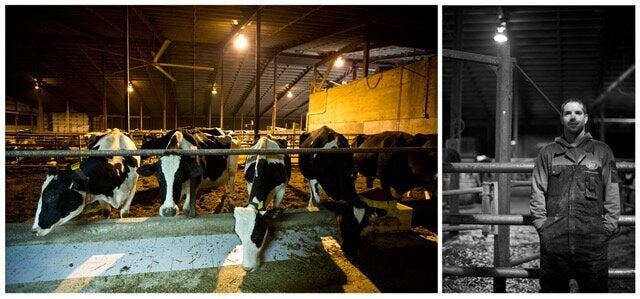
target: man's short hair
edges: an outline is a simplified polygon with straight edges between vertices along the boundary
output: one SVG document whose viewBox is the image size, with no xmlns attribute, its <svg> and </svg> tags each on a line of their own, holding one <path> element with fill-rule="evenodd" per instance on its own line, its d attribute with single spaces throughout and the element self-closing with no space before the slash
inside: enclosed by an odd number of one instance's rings
<svg viewBox="0 0 640 299">
<path fill-rule="evenodd" d="M 564 108 L 567 103 L 572 102 L 578 103 L 582 105 L 583 109 L 582 109 L 584 114 L 587 114 L 587 108 L 585 104 L 578 98 L 574 97 L 575 98 L 570 98 L 564 101 L 561 106 L 560 109 L 561 115 L 564 111 Z"/>
</svg>

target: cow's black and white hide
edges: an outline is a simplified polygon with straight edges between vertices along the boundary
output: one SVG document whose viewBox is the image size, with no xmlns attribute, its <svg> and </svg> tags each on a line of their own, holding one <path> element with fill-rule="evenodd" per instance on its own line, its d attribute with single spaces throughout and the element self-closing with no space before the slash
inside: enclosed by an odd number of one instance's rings
<svg viewBox="0 0 640 299">
<path fill-rule="evenodd" d="M 299 166 L 302 174 L 308 181 L 311 189 L 309 203 L 309 207 L 319 203 L 320 199 L 318 191 L 321 187 L 328 196 L 335 200 L 340 200 L 351 202 L 359 200 L 355 188 L 355 181 L 357 174 L 354 165 L 353 154 L 349 153 L 341 154 L 300 154 L 299 156 Z M 320 149 L 337 148 L 349 148 L 348 141 L 344 136 L 325 126 L 314 131 L 300 135 L 300 148 L 316 148 Z"/>
<path fill-rule="evenodd" d="M 198 188 L 210 188 L 225 185 L 226 196 L 234 191 L 234 180 L 237 169 L 237 156 L 233 155 L 228 156 L 220 155 L 192 156 L 183 156 L 171 153 L 161 157 L 158 161 L 152 164 L 143 165 L 138 169 L 138 173 L 143 176 L 150 176 L 155 175 L 158 181 L 162 198 L 162 204 L 159 209 L 159 214 L 164 217 L 177 216 L 179 210 L 177 203 L 184 197 L 183 212 L 190 217 L 195 216 L 195 198 Z M 213 137 L 196 129 L 176 129 L 168 132 L 161 137 L 154 140 L 149 140 L 143 145 L 143 149 L 165 149 L 169 151 L 175 149 L 221 149 L 238 148 L 237 143 L 228 136 Z"/>
<path fill-rule="evenodd" d="M 415 187 L 421 187 L 425 189 L 425 198 L 429 199 L 437 191 L 437 151 L 433 150 L 429 152 L 394 152 L 372 153 L 354 153 L 354 158 L 357 171 L 366 178 L 368 188 L 372 188 L 374 179 L 379 179 L 382 189 L 400 199 L 402 194 L 409 191 Z M 386 148 L 419 147 L 433 149 L 437 148 L 437 135 L 416 134 L 415 136 L 404 132 L 396 131 L 386 131 L 381 133 L 370 135 L 361 134 L 356 137 L 353 145 L 362 148 Z"/>
<path fill-rule="evenodd" d="M 376 218 L 386 216 L 386 210 L 368 206 L 365 202 L 359 200 L 349 203 L 344 201 L 324 200 L 322 206 L 335 212 L 337 216 L 336 218 L 339 227 L 342 240 L 341 247 L 346 254 L 353 254 L 357 253 L 361 239 L 360 235 L 363 229 Z"/>
<path fill-rule="evenodd" d="M 264 155 L 247 155 L 244 172 L 249 196 L 249 202 L 246 207 L 238 207 L 234 208 L 235 226 L 235 231 L 241 240 L 243 248 L 243 257 L 242 266 L 247 271 L 255 271 L 261 263 L 261 254 L 264 247 L 266 238 L 272 222 L 278 218 L 282 211 L 280 207 L 285 192 L 285 188 L 291 175 L 291 161 L 288 154 L 266 154 Z M 273 140 L 268 137 L 261 137 L 251 149 L 273 149 L 286 148 L 286 140 Z M 273 203 L 273 207 L 267 210 L 268 205 Z"/>
<path fill-rule="evenodd" d="M 132 199 L 135 194 L 138 175 L 136 171 L 140 162 L 139 156 L 116 157 L 91 157 L 81 162 L 70 165 L 65 169 L 59 170 L 50 170 L 43 185 L 32 229 L 37 236 L 43 236 L 47 234 L 55 227 L 68 221 L 81 213 L 86 205 L 98 201 L 103 209 L 103 216 L 108 217 L 111 207 L 120 208 L 120 217 L 127 217 Z M 95 139 L 90 145 L 92 150 L 135 150 L 136 146 L 132 140 L 117 129 L 113 129 Z"/>
</svg>

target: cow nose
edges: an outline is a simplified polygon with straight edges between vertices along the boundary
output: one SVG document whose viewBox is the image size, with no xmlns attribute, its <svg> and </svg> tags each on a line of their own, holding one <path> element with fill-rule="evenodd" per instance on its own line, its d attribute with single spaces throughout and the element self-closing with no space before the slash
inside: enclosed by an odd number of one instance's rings
<svg viewBox="0 0 640 299">
<path fill-rule="evenodd" d="M 37 235 L 38 232 L 37 229 L 33 228 L 32 228 L 31 232 L 32 230 L 32 235 Z"/>
<path fill-rule="evenodd" d="M 245 271 L 248 272 L 252 272 L 256 269 L 254 267 L 244 266 L 242 266 Z"/>
</svg>

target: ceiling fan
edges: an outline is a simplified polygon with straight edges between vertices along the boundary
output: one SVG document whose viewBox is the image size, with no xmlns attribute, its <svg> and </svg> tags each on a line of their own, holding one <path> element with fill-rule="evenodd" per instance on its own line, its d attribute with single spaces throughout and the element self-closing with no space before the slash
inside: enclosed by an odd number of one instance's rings
<svg viewBox="0 0 640 299">
<path fill-rule="evenodd" d="M 214 68 L 210 67 L 192 65 L 178 64 L 158 62 L 171 43 L 170 39 L 165 39 L 159 50 L 153 56 L 153 60 L 148 63 L 154 67 L 169 79 L 173 82 L 177 81 L 173 76 L 166 71 L 163 67 L 172 67 L 192 69 L 197 70 L 210 71 L 214 71 Z"/>
</svg>

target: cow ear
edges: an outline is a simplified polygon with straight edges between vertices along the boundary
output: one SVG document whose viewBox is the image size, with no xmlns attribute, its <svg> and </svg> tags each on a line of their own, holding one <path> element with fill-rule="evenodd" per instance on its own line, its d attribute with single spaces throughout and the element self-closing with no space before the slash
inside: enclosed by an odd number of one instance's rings
<svg viewBox="0 0 640 299">
<path fill-rule="evenodd" d="M 203 172 L 202 169 L 199 165 L 196 160 L 192 160 L 187 163 L 186 168 L 187 173 L 190 178 L 201 177 Z"/>
<path fill-rule="evenodd" d="M 147 177 L 155 174 L 157 169 L 157 163 L 152 163 L 154 164 L 149 164 L 140 166 L 136 171 L 139 175 Z"/>
</svg>

